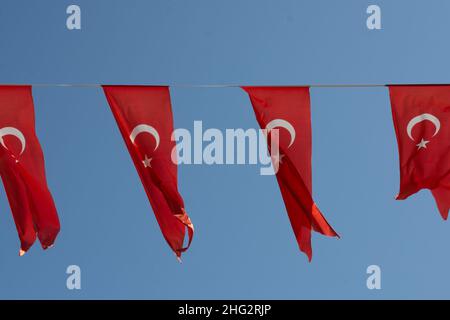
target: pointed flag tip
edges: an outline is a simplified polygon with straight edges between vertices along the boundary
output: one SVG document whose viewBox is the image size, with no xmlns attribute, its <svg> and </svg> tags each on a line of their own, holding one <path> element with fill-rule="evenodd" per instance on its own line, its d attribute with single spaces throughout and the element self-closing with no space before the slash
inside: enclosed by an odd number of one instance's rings
<svg viewBox="0 0 450 320">
<path fill-rule="evenodd" d="M 306 255 L 308 259 L 308 263 L 309 261 L 311 264 L 312 258 L 312 251 L 310 252 L 305 251 L 300 249 L 300 251 Z"/>
<path fill-rule="evenodd" d="M 448 220 L 448 217 L 450 209 L 448 205 L 445 205 L 438 208 L 443 219 L 446 221 Z"/>
<path fill-rule="evenodd" d="M 174 252 L 175 255 L 177 260 L 180 264 L 182 263 L 181 254 L 181 252 L 179 251 Z"/>
<path fill-rule="evenodd" d="M 43 245 L 43 250 L 45 250 L 50 249 L 54 247 L 54 243 L 52 243 L 52 244 L 44 246 Z"/>
</svg>

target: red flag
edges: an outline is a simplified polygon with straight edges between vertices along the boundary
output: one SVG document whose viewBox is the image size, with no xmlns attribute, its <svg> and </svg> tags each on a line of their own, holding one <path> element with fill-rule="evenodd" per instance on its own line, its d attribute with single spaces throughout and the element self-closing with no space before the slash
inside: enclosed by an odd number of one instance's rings
<svg viewBox="0 0 450 320">
<path fill-rule="evenodd" d="M 45 174 L 44 157 L 37 137 L 35 133 L 35 125 L 33 100 L 30 86 L 0 86 L 0 173 L 7 195 L 18 232 L 21 243 L 20 255 L 24 254 L 33 244 L 37 235 L 44 249 L 52 246 L 60 229 L 60 225 L 56 209 L 51 195 L 48 189 Z"/>
<path fill-rule="evenodd" d="M 188 249 L 192 240 L 194 228 L 185 210 L 184 202 L 177 189 L 177 166 L 172 159 L 172 152 L 176 143 L 170 139 L 173 132 L 173 121 L 169 91 L 168 87 L 126 86 L 103 86 L 104 91 L 111 109 L 142 182 L 162 232 L 169 245 L 179 258 L 184 251 Z M 189 241 L 187 247 L 183 247 L 183 243 L 187 226 Z"/>
<path fill-rule="evenodd" d="M 261 128 L 268 131 L 277 128 L 279 132 L 279 156 L 272 158 L 273 166 L 278 168 L 276 175 L 285 204 L 300 250 L 306 253 L 310 261 L 312 257 L 311 238 L 311 229 L 328 236 L 338 236 L 325 219 L 312 198 L 311 157 L 311 124 L 309 87 L 242 87 L 249 95 L 258 122 Z M 268 135 L 268 144 L 270 153 L 271 135 Z"/>
<path fill-rule="evenodd" d="M 397 197 L 398 201 L 404 199 L 424 188 L 430 189 L 437 203 L 438 208 L 443 218 L 447 219 L 450 206 L 450 86 L 389 86 L 390 95 L 394 124 L 398 143 L 400 163 L 400 191 Z"/>
</svg>

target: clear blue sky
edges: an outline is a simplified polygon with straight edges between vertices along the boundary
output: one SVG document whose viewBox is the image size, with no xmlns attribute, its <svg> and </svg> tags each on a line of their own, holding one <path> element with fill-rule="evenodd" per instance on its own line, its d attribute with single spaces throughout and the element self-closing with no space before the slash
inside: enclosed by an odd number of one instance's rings
<svg viewBox="0 0 450 320">
<path fill-rule="evenodd" d="M 44 252 L 36 244 L 25 257 L 18 257 L 19 242 L 4 191 L 0 191 L 0 298 L 191 298 L 290 298 L 449 298 L 450 266 L 450 223 L 442 221 L 429 191 L 424 191 L 405 201 L 395 201 L 399 180 L 397 148 L 386 88 L 312 89 L 313 151 L 313 182 L 315 199 L 329 221 L 341 236 L 340 240 L 313 235 L 313 263 L 299 251 L 274 176 L 259 176 L 259 166 L 180 166 L 179 186 L 196 229 L 193 245 L 179 265 L 162 237 L 145 194 L 100 88 L 34 88 L 34 94 L 38 135 L 45 153 L 48 182 L 58 207 L 62 228 L 55 248 Z M 0 4 L 0 83 L 95 83 L 122 84 L 211 83 L 264 85 L 335 83 L 450 83 L 449 43 L 450 19 L 450 2 L 444 0 L 422 1 L 311 1 L 288 0 L 168 1 L 105 0 L 87 1 L 9 1 Z M 172 88 L 175 127 L 192 128 L 194 120 L 202 120 L 205 128 L 255 128 L 257 124 L 246 93 L 237 88 L 215 89 Z M 82 10 L 82 31 L 67 31 L 65 23 L 67 5 L 78 3 Z M 376 3 L 382 7 L 382 31 L 369 31 L 366 27 L 366 7 Z M 369 291 L 366 287 L 366 267 L 377 263 L 382 269 L 382 290 Z M 82 271 L 82 291 L 66 290 L 66 266 L 78 264 Z"/>
</svg>

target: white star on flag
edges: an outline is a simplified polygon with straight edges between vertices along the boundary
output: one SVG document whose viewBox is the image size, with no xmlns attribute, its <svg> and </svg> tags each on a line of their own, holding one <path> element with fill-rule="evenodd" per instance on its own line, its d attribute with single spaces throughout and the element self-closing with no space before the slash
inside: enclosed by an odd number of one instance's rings
<svg viewBox="0 0 450 320">
<path fill-rule="evenodd" d="M 151 164 L 152 158 L 148 158 L 148 157 L 146 154 L 145 157 L 143 161 L 142 162 L 145 168 L 146 168 L 150 167 L 151 169 Z"/>
<path fill-rule="evenodd" d="M 422 138 L 421 142 L 415 146 L 419 147 L 418 148 L 419 151 L 421 148 L 425 148 L 426 150 L 427 146 L 426 145 L 430 142 L 428 141 L 427 141 Z"/>
<path fill-rule="evenodd" d="M 271 157 L 273 162 L 275 166 L 279 166 L 278 165 L 283 163 L 283 161 L 282 160 L 285 155 L 283 154 L 279 154 L 275 155 L 272 155 Z"/>
</svg>

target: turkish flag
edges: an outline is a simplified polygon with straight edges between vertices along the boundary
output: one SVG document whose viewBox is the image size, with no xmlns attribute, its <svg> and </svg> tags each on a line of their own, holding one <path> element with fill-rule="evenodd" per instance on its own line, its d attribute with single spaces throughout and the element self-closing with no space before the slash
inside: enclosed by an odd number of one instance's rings
<svg viewBox="0 0 450 320">
<path fill-rule="evenodd" d="M 422 189 L 430 189 L 437 203 L 438 208 L 443 218 L 447 219 L 450 206 L 450 85 L 440 86 L 389 86 L 390 97 L 394 124 L 398 143 L 400 164 L 400 191 L 396 199 L 403 200 Z"/>
<path fill-rule="evenodd" d="M 30 86 L 0 86 L 0 173 L 10 205 L 21 243 L 20 255 L 24 254 L 32 245 L 36 239 L 36 234 L 44 249 L 52 246 L 60 229 L 60 224 L 54 202 L 47 186 L 43 153 L 36 135 L 32 91 Z"/>
<path fill-rule="evenodd" d="M 188 249 L 192 240 L 194 228 L 185 210 L 184 202 L 177 189 L 177 174 L 176 153 L 171 154 L 175 147 L 175 142 L 171 139 L 173 131 L 173 119 L 169 91 L 168 87 L 132 86 L 103 86 L 104 91 L 111 109 L 144 187 L 164 237 L 179 259 L 181 257 L 181 253 Z M 186 247 L 183 246 L 187 226 L 189 241 Z"/>
<path fill-rule="evenodd" d="M 278 168 L 276 175 L 294 233 L 301 251 L 305 252 L 311 262 L 312 257 L 311 234 L 312 229 L 327 236 L 338 236 L 326 220 L 312 198 L 311 154 L 312 154 L 310 100 L 309 87 L 242 87 L 249 95 L 258 123 L 262 129 L 266 129 L 269 134 L 272 129 L 278 129 L 279 135 L 278 147 L 279 151 L 278 155 L 271 154 L 274 168 Z M 271 139 L 272 135 L 268 134 L 268 145 L 270 153 Z"/>
</svg>

